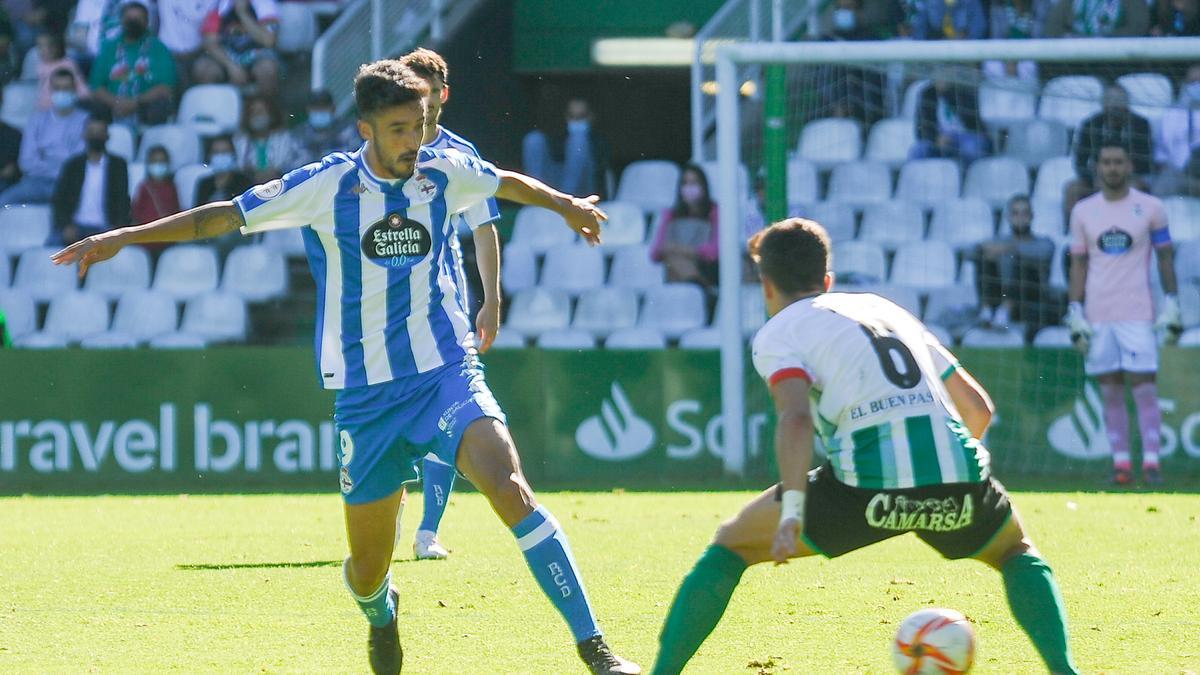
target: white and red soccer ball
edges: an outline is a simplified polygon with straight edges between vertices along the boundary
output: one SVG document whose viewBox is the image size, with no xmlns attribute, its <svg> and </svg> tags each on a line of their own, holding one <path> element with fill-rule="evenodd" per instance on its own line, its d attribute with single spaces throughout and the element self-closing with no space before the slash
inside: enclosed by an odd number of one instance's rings
<svg viewBox="0 0 1200 675">
<path fill-rule="evenodd" d="M 972 665 L 975 651 L 975 639 L 974 630 L 964 615 L 954 610 L 939 608 L 929 608 L 912 613 L 902 622 L 892 643 L 893 658 L 898 671 L 907 675 L 944 675 L 966 673 Z"/>
</svg>

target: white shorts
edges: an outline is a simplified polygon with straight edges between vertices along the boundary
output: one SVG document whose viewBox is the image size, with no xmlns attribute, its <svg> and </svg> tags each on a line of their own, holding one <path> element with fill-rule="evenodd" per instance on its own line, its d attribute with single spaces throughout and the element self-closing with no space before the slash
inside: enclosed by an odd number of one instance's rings
<svg viewBox="0 0 1200 675">
<path fill-rule="evenodd" d="M 1155 373 L 1158 369 L 1158 350 L 1157 339 L 1152 322 L 1146 321 L 1097 322 L 1093 324 L 1094 331 L 1085 363 L 1085 374 L 1092 376 L 1122 371 L 1136 373 Z"/>
</svg>

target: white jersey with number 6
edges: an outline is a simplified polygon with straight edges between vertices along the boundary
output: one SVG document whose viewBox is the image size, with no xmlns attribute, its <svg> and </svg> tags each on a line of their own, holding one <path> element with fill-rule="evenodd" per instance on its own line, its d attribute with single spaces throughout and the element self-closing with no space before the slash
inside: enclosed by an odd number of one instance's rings
<svg viewBox="0 0 1200 675">
<path fill-rule="evenodd" d="M 870 293 L 827 293 L 793 303 L 768 320 L 753 339 L 753 361 L 758 372 L 770 385 L 793 376 L 809 381 L 816 429 L 826 447 L 834 474 L 845 484 L 867 488 L 903 488 L 946 483 L 979 482 L 988 476 L 990 460 L 987 450 L 968 432 L 943 383 L 958 366 L 957 361 L 916 317 L 888 300 Z"/>
</svg>

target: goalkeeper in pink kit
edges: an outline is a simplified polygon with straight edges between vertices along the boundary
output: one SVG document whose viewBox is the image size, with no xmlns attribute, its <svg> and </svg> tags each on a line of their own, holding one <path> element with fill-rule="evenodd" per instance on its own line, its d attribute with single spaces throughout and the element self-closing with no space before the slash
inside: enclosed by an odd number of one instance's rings
<svg viewBox="0 0 1200 675">
<path fill-rule="evenodd" d="M 1135 400 L 1142 441 L 1142 476 L 1148 484 L 1162 483 L 1159 457 L 1162 417 L 1157 394 L 1158 346 L 1156 331 L 1162 331 L 1169 342 L 1177 340 L 1183 329 L 1178 299 L 1172 245 L 1162 201 L 1130 186 L 1132 166 L 1127 150 L 1119 144 L 1102 145 L 1096 163 L 1102 191 L 1076 204 L 1071 213 L 1070 309 L 1066 319 L 1076 345 L 1086 353 L 1085 372 L 1098 380 L 1104 403 L 1104 419 L 1114 461 L 1113 482 L 1124 486 L 1133 482 L 1129 434 L 1130 423 L 1124 388 L 1128 384 Z M 1152 249 L 1156 255 L 1160 279 L 1165 296 L 1156 321 L 1151 288 L 1150 265 Z"/>
</svg>

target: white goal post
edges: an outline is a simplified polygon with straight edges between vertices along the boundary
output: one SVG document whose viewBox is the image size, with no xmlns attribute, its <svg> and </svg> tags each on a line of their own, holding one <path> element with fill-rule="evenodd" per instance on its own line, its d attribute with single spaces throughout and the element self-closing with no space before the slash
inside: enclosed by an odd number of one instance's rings
<svg viewBox="0 0 1200 675">
<path fill-rule="evenodd" d="M 1200 61 L 1200 38 L 1100 38 L 1096 39 L 843 42 L 767 42 L 718 45 L 716 50 L 717 120 L 716 139 L 718 170 L 715 194 L 720 207 L 719 275 L 721 350 L 721 394 L 724 435 L 724 465 L 727 473 L 740 475 L 746 470 L 747 454 L 745 339 L 742 332 L 741 293 L 745 196 L 739 186 L 742 158 L 741 75 L 748 64 L 801 66 L 799 65 L 943 63 L 977 64 L 989 60 L 1048 63 L 1113 64 L 1140 61 L 1174 62 Z M 693 82 L 692 87 L 700 87 L 702 82 Z"/>
</svg>

